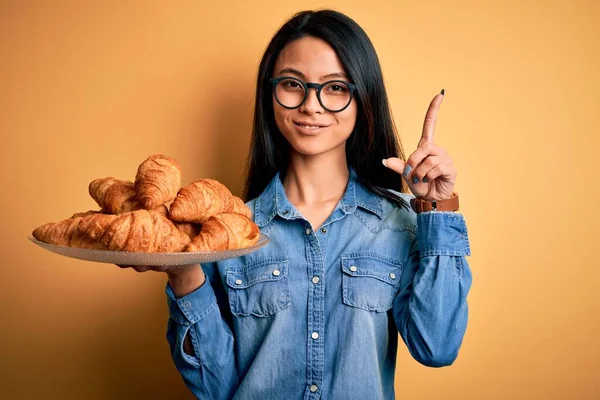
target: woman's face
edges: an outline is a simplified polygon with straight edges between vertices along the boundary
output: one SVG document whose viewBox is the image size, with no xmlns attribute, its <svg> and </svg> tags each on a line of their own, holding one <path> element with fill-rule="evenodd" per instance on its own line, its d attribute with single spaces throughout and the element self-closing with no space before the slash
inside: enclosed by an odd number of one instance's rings
<svg viewBox="0 0 600 400">
<path fill-rule="evenodd" d="M 324 109 L 317 99 L 316 89 L 309 89 L 307 100 L 297 109 L 286 109 L 279 104 L 273 94 L 273 104 L 275 121 L 280 131 L 290 144 L 292 152 L 307 156 L 313 156 L 333 152 L 340 152 L 345 153 L 345 143 L 352 132 L 356 121 L 357 111 L 356 100 L 353 98 L 349 106 L 341 112 L 333 113 Z M 284 76 L 296 77 L 305 82 L 321 83 L 332 80 L 350 81 L 337 55 L 331 46 L 321 39 L 310 37 L 305 37 L 287 44 L 280 53 L 275 64 L 273 78 Z"/>
</svg>

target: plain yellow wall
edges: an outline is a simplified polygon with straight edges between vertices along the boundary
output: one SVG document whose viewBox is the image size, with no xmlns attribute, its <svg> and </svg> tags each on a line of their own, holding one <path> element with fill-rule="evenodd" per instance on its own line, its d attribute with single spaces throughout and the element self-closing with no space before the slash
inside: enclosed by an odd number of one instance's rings
<svg viewBox="0 0 600 400">
<path fill-rule="evenodd" d="M 416 147 L 428 101 L 444 87 L 447 93 L 438 117 L 435 141 L 450 152 L 459 170 L 457 187 L 470 232 L 474 283 L 469 296 L 470 320 L 461 353 L 452 368 L 431 369 L 414 362 L 401 342 L 398 360 L 396 392 L 401 399 L 600 399 L 600 354 L 598 233 L 599 213 L 598 167 L 600 86 L 600 1 L 333 1 L 204 2 L 200 1 L 6 1 L 0 1 L 0 175 L 1 181 L 0 274 L 0 394 L 7 399 L 91 399 L 192 398 L 172 364 L 165 336 L 167 316 L 163 274 L 119 270 L 116 266 L 68 259 L 43 250 L 26 240 L 34 227 L 96 206 L 86 191 L 90 180 L 111 175 L 132 180 L 138 164 L 156 151 L 175 157 L 183 165 L 183 184 L 204 177 L 218 178 L 239 195 L 251 124 L 254 85 L 258 61 L 269 39 L 284 20 L 300 9 L 329 6 L 346 13 L 363 26 L 378 51 L 399 133 L 408 154 Z"/>
</svg>

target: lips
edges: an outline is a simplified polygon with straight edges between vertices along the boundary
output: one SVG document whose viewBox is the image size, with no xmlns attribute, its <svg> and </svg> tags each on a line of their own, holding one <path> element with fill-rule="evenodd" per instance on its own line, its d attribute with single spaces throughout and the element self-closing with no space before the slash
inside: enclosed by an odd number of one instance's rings
<svg viewBox="0 0 600 400">
<path fill-rule="evenodd" d="M 319 129 L 328 127 L 329 125 L 322 124 L 310 122 L 298 121 L 293 121 L 296 126 L 306 130 L 317 130 Z"/>
</svg>

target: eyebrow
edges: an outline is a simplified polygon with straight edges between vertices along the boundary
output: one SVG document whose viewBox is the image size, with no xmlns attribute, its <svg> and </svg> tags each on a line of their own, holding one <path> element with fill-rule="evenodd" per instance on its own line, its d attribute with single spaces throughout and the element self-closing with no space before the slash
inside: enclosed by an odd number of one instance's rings
<svg viewBox="0 0 600 400">
<path fill-rule="evenodd" d="M 276 75 L 281 75 L 285 73 L 289 73 L 297 75 L 306 80 L 306 76 L 301 72 L 295 69 L 291 68 L 285 68 L 281 70 L 280 70 L 278 74 Z M 348 77 L 343 73 L 339 72 L 335 72 L 335 73 L 328 74 L 320 77 L 320 81 L 321 80 L 332 78 L 341 78 L 348 79 Z"/>
</svg>

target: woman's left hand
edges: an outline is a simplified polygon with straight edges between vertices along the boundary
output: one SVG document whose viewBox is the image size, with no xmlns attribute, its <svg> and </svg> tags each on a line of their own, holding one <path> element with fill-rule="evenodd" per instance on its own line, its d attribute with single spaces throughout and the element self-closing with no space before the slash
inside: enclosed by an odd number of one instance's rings
<svg viewBox="0 0 600 400">
<path fill-rule="evenodd" d="M 406 162 L 394 156 L 383 161 L 385 166 L 402 175 L 415 197 L 422 197 L 428 200 L 443 200 L 451 198 L 454 189 L 457 173 L 452 161 L 445 150 L 434 144 L 433 139 L 437 113 L 444 95 L 440 93 L 436 95 L 430 104 L 424 122 L 422 134 L 417 150 L 410 155 Z"/>
</svg>

